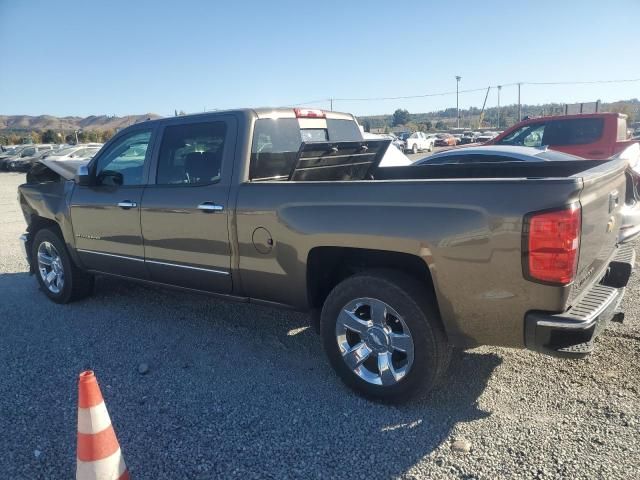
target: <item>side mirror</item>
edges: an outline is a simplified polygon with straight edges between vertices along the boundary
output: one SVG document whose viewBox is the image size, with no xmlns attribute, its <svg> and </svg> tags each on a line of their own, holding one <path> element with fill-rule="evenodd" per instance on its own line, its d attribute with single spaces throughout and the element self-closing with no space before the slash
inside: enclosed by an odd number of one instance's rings
<svg viewBox="0 0 640 480">
<path fill-rule="evenodd" d="M 88 186 L 90 183 L 90 175 L 89 170 L 87 165 L 80 165 L 77 169 L 74 179 L 75 183 L 81 186 Z"/>
</svg>

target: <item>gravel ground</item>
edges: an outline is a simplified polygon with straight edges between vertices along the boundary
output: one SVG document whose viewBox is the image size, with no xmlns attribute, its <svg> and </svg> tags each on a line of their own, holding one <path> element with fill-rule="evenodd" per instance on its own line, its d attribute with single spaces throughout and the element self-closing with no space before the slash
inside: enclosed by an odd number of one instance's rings
<svg viewBox="0 0 640 480">
<path fill-rule="evenodd" d="M 640 287 L 637 274 L 626 292 L 626 324 L 612 324 L 599 341 L 596 353 L 582 361 L 559 360 L 524 351 L 481 347 L 455 356 L 447 385 L 427 398 L 397 408 L 366 402 L 345 389 L 325 362 L 318 337 L 309 328 L 306 316 L 252 306 L 219 302 L 211 298 L 100 278 L 94 297 L 64 307 L 48 301 L 28 274 L 16 239 L 25 226 L 16 201 L 16 188 L 24 178 L 23 174 L 0 173 L 0 323 L 0 452 L 0 477 L 20 479 L 69 478 L 75 474 L 75 457 L 77 374 L 85 368 L 95 369 L 130 471 L 136 479 L 183 478 L 515 478 L 634 478 L 640 468 L 640 333 L 638 298 Z M 137 369 L 142 362 L 149 365 L 148 373 L 141 375 Z"/>
</svg>

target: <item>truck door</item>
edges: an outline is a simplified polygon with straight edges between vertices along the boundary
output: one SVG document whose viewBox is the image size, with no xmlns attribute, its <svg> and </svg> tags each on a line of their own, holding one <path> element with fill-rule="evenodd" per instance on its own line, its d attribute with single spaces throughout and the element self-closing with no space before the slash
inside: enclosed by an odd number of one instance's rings
<svg viewBox="0 0 640 480">
<path fill-rule="evenodd" d="M 147 178 L 153 132 L 153 128 L 137 128 L 121 135 L 93 160 L 91 168 L 95 179 L 90 186 L 80 186 L 76 185 L 72 194 L 70 208 L 77 252 L 86 268 L 103 272 L 141 278 L 146 278 L 147 273 L 144 264 L 144 252 L 140 224 L 140 203 Z"/>
<path fill-rule="evenodd" d="M 228 225 L 229 215 L 228 203 L 231 177 L 234 160 L 237 125 L 235 118 L 227 115 L 221 115 L 212 120 L 195 119 L 187 122 L 179 118 L 164 125 L 149 184 L 143 195 L 141 211 L 141 224 L 145 250 L 145 261 L 151 280 L 163 283 L 212 292 L 227 293 L 232 291 L 231 256 Z"/>
</svg>

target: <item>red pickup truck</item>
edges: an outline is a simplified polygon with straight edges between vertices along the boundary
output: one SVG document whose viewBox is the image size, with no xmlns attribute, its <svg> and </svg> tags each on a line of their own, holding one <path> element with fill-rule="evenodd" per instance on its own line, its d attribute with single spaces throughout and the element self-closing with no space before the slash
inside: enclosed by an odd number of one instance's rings
<svg viewBox="0 0 640 480">
<path fill-rule="evenodd" d="M 616 113 L 595 113 L 591 114 L 567 115 L 530 118 L 518 123 L 493 139 L 485 143 L 485 145 L 515 145 L 536 147 L 545 145 L 552 149 L 585 158 L 598 160 L 607 159 L 623 151 L 638 140 L 630 140 L 627 133 L 627 115 Z"/>
</svg>

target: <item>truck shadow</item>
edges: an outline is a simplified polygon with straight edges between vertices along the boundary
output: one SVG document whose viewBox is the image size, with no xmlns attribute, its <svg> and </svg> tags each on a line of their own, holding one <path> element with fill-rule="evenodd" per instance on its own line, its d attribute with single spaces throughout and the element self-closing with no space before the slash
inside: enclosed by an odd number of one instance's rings
<svg viewBox="0 0 640 480">
<path fill-rule="evenodd" d="M 10 297 L 0 304 L 0 317 L 14 319 L 0 345 L 8 373 L 19 365 L 20 377 L 8 376 L 7 383 L 49 372 L 39 385 L 9 385 L 38 411 L 49 412 L 45 439 L 38 418 L 26 422 L 20 405 L 8 405 L 12 420 L 5 433 L 19 444 L 39 436 L 49 458 L 66 471 L 73 471 L 75 424 L 73 398 L 77 373 L 86 367 L 96 370 L 129 468 L 137 478 L 230 478 L 299 478 L 392 477 L 405 475 L 418 462 L 440 463 L 438 448 L 448 448 L 452 431 L 457 423 L 477 421 L 491 415 L 477 403 L 501 357 L 496 355 L 461 351 L 453 358 L 447 381 L 429 396 L 396 407 L 363 400 L 343 386 L 326 363 L 317 334 L 308 326 L 308 316 L 251 305 L 220 302 L 209 297 L 99 277 L 95 296 L 70 305 L 53 305 L 37 288 L 34 278 L 21 273 L 0 275 L 0 285 Z M 27 456 L 23 459 L 26 477 L 39 477 L 37 467 Z M 149 374 L 140 375 L 138 364 L 148 363 Z M 43 339 L 33 340 L 36 331 Z"/>
<path fill-rule="evenodd" d="M 452 360 L 447 379 L 439 388 L 426 397 L 398 406 L 383 405 L 363 399 L 344 387 L 325 360 L 318 335 L 308 326 L 309 318 L 305 315 L 246 304 L 228 304 L 196 295 L 158 290 L 157 295 L 176 295 L 172 304 L 189 306 L 181 309 L 181 316 L 199 315 L 205 303 L 212 311 L 194 324 L 183 325 L 182 346 L 186 342 L 192 347 L 173 349 L 184 364 L 179 375 L 166 378 L 165 388 L 184 394 L 174 396 L 174 405 L 156 411 L 170 424 L 182 426 L 171 435 L 200 435 L 206 456 L 228 460 L 206 464 L 205 471 L 223 477 L 234 475 L 232 469 L 241 464 L 244 475 L 251 477 L 305 477 L 311 472 L 323 472 L 323 477 L 343 478 L 368 468 L 371 477 L 388 477 L 406 474 L 414 465 L 428 457 L 437 465 L 440 461 L 436 451 L 440 446 L 448 449 L 451 432 L 457 423 L 481 420 L 491 414 L 477 404 L 495 368 L 503 362 L 498 355 L 458 351 Z M 121 283 L 105 279 L 104 295 L 121 292 Z M 206 430 L 190 431 L 191 418 L 198 418 L 198 424 L 207 425 Z M 154 320 L 161 323 L 165 317 L 173 324 L 176 320 L 167 312 Z M 193 389 L 188 386 L 197 382 L 207 387 Z M 149 460 L 146 448 L 139 458 Z M 161 368 L 172 369 L 168 363 Z"/>
</svg>

